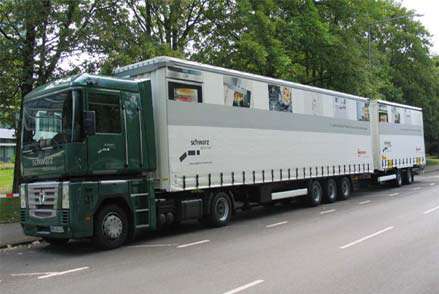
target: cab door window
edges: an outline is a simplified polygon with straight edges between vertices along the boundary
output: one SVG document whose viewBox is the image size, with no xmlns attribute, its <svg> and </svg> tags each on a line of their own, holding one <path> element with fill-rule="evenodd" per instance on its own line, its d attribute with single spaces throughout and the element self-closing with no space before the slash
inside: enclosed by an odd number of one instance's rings
<svg viewBox="0 0 439 294">
<path fill-rule="evenodd" d="M 105 93 L 90 93 L 88 98 L 89 106 L 89 110 L 94 111 L 96 118 L 96 133 L 121 133 L 121 121 L 120 100 L 119 95 L 115 94 Z"/>
</svg>

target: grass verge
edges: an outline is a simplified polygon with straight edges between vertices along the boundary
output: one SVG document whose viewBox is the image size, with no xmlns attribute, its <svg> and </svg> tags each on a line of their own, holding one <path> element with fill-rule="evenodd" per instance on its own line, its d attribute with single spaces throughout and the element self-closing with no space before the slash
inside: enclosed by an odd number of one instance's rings
<svg viewBox="0 0 439 294">
<path fill-rule="evenodd" d="M 427 156 L 427 166 L 439 165 L 439 157 L 437 156 Z"/>
<path fill-rule="evenodd" d="M 13 169 L 0 169 L 0 194 L 13 192 L 12 191 L 13 175 Z"/>
</svg>

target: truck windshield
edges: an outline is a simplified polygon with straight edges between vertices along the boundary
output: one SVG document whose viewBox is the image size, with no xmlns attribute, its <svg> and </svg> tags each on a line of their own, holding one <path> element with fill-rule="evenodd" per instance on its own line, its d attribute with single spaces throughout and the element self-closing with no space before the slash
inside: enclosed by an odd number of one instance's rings
<svg viewBox="0 0 439 294">
<path fill-rule="evenodd" d="M 80 133 L 79 104 L 80 92 L 76 90 L 70 90 L 47 96 L 26 101 L 23 107 L 23 151 L 45 148 L 52 148 L 70 142 L 74 142 L 78 140 Z"/>
</svg>

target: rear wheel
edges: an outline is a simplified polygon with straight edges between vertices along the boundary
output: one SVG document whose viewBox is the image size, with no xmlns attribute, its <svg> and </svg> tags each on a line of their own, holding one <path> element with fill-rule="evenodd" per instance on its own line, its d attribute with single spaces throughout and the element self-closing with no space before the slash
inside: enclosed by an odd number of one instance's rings
<svg viewBox="0 0 439 294">
<path fill-rule="evenodd" d="M 403 178 L 405 184 L 412 184 L 414 179 L 414 176 L 412 171 L 411 168 L 408 168 L 405 172 L 404 176 L 404 180 Z"/>
<path fill-rule="evenodd" d="M 396 177 L 394 181 L 394 185 L 397 187 L 401 187 L 403 183 L 402 174 L 401 176 L 401 171 L 398 169 L 396 172 Z"/>
<path fill-rule="evenodd" d="M 125 210 L 118 206 L 113 204 L 104 206 L 100 209 L 96 216 L 94 226 L 94 234 L 93 241 L 96 246 L 102 249 L 113 249 L 118 247 L 125 243 L 128 237 L 128 219 Z"/>
<path fill-rule="evenodd" d="M 337 185 L 335 180 L 333 179 L 328 179 L 325 184 L 324 191 L 324 198 L 325 202 L 330 203 L 332 203 L 336 201 L 337 197 Z"/>
<path fill-rule="evenodd" d="M 232 213 L 232 207 L 231 200 L 228 194 L 224 192 L 217 192 L 211 200 L 209 214 L 207 218 L 207 223 L 214 227 L 219 227 L 228 225 L 230 221 Z"/>
<path fill-rule="evenodd" d="M 308 204 L 313 207 L 317 206 L 321 204 L 323 191 L 322 187 L 319 181 L 315 180 L 310 182 L 308 192 Z"/>
<path fill-rule="evenodd" d="M 339 200 L 346 200 L 351 197 L 352 189 L 350 179 L 347 177 L 343 177 L 339 180 L 338 187 L 338 192 L 339 190 L 338 196 L 337 194 Z"/>
</svg>

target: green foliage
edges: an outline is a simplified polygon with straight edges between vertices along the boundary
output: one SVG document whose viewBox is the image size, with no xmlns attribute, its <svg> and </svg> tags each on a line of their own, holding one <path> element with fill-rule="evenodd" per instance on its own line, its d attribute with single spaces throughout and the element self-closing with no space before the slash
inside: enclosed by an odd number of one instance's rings
<svg viewBox="0 0 439 294">
<path fill-rule="evenodd" d="M 8 169 L 0 169 L 0 193 L 8 193 L 12 192 L 13 171 L 13 170 L 14 169 L 10 168 Z"/>
<path fill-rule="evenodd" d="M 161 55 L 184 57 L 197 61 L 274 77 L 378 99 L 384 99 L 424 107 L 425 133 L 428 151 L 439 153 L 439 58 L 430 56 L 430 35 L 413 14 L 394 0 L 324 0 L 320 1 L 304 0 L 58 0 L 5 0 L 0 2 L 0 114 L 0 120 L 13 124 L 13 111 L 19 107 L 22 96 L 36 86 L 66 74 L 87 71 L 110 74 L 113 68 Z M 66 60 L 71 60 L 78 54 L 84 54 L 80 65 L 65 67 Z"/>
</svg>

